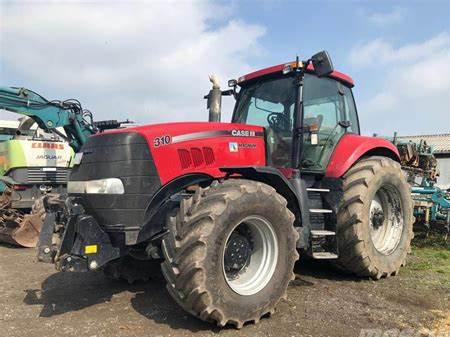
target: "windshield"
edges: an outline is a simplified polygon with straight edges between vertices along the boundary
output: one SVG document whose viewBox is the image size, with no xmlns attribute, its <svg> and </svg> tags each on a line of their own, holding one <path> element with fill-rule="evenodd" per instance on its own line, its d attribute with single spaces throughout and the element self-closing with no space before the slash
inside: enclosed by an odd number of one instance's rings
<svg viewBox="0 0 450 337">
<path fill-rule="evenodd" d="M 292 118 L 295 99 L 295 89 L 292 77 L 277 78 L 279 79 L 265 80 L 261 81 L 242 88 L 239 95 L 239 99 L 236 108 L 233 122 L 257 125 L 267 128 L 272 127 L 275 123 L 279 128 L 284 127 L 286 132 L 292 131 Z"/>
<path fill-rule="evenodd" d="M 40 140 L 47 141 L 63 141 L 64 139 L 55 133 L 50 132 L 50 133 L 46 132 L 39 128 L 34 128 L 26 130 L 22 130 L 20 134 L 21 135 L 17 134 L 18 128 L 4 127 L 0 126 L 0 142 L 6 141 L 14 139 Z M 64 130 L 62 128 L 58 128 L 58 131 L 64 134 Z"/>
<path fill-rule="evenodd" d="M 233 121 L 237 123 L 250 124 L 256 125 L 264 127 L 266 131 L 268 156 L 274 166 L 279 167 L 289 167 L 292 145 L 293 120 L 296 92 L 293 77 L 288 76 L 280 78 L 260 81 L 246 86 L 241 89 L 234 115 Z"/>
<path fill-rule="evenodd" d="M 16 135 L 17 128 L 1 127 L 0 128 L 0 142 L 3 141 L 5 141 L 13 139 Z M 35 130 L 28 130 L 26 134 L 24 135 L 29 136 L 33 136 L 33 135 L 35 132 Z"/>
</svg>

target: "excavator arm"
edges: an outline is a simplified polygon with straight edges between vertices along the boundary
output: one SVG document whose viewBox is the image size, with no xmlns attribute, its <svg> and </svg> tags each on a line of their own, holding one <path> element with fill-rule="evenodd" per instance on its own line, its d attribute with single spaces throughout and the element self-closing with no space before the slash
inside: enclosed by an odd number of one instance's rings
<svg viewBox="0 0 450 337">
<path fill-rule="evenodd" d="M 31 117 L 38 125 L 42 129 L 49 132 L 55 132 L 67 139 L 67 140 L 76 153 L 86 141 L 89 136 L 99 131 L 92 119 L 92 114 L 87 110 L 83 110 L 79 101 L 73 99 L 62 101 L 49 101 L 40 95 L 28 89 L 11 87 L 0 87 L 0 108 L 9 111 Z M 65 136 L 56 130 L 61 127 L 65 130 Z"/>
</svg>

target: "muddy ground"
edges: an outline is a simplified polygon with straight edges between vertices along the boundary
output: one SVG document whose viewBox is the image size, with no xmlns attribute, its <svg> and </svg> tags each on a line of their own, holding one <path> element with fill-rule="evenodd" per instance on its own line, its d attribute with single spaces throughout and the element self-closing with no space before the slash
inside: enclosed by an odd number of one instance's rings
<svg viewBox="0 0 450 337">
<path fill-rule="evenodd" d="M 232 328 L 219 330 L 188 315 L 173 302 L 165 290 L 164 280 L 159 276 L 149 282 L 131 285 L 105 279 L 101 273 L 74 274 L 56 272 L 52 265 L 35 262 L 33 249 L 22 249 L 0 246 L 0 335 L 5 337 L 84 336 L 100 337 L 105 336 L 156 336 L 285 336 L 359 336 L 362 329 L 411 329 L 425 333 L 427 328 L 432 330 L 438 327 L 440 332 L 450 336 L 450 250 L 416 249 L 409 259 L 409 266 L 403 269 L 399 276 L 381 280 L 377 282 L 349 277 L 333 271 L 325 264 L 302 262 L 296 265 L 297 280 L 293 281 L 288 291 L 289 299 L 281 303 L 273 316 L 263 320 L 257 325 L 248 325 L 239 331 Z"/>
</svg>

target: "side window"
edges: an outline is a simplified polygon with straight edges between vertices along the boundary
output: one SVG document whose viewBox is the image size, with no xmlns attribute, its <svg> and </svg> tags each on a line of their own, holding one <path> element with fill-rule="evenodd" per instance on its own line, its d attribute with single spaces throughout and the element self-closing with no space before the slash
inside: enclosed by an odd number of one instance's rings
<svg viewBox="0 0 450 337">
<path fill-rule="evenodd" d="M 360 133 L 357 114 L 356 108 L 353 95 L 351 89 L 345 86 L 344 87 L 344 95 L 345 111 L 345 115 L 346 113 L 345 119 L 351 122 L 351 127 L 348 128 L 347 132 L 352 132 L 358 134 Z"/>
<path fill-rule="evenodd" d="M 338 123 L 345 119 L 345 104 L 339 82 L 328 78 L 319 78 L 311 75 L 305 77 L 304 100 L 304 125 L 308 131 L 304 135 L 304 145 L 302 163 L 302 167 L 314 170 L 324 170 L 328 164 L 330 156 L 335 146 L 345 131 Z"/>
<path fill-rule="evenodd" d="M 338 91 L 338 83 L 333 80 L 325 78 L 319 78 L 315 76 L 308 76 L 305 78 L 304 101 L 304 111 L 305 125 L 316 124 L 319 130 L 319 133 L 323 135 L 332 132 L 336 125 L 342 118 L 343 112 L 342 100 Z"/>
<path fill-rule="evenodd" d="M 320 131 L 323 133 L 333 129 L 338 120 L 339 110 L 334 102 L 321 102 L 315 104 L 305 105 L 304 109 L 305 117 L 305 124 L 309 125 L 315 122 L 320 126 Z"/>
</svg>

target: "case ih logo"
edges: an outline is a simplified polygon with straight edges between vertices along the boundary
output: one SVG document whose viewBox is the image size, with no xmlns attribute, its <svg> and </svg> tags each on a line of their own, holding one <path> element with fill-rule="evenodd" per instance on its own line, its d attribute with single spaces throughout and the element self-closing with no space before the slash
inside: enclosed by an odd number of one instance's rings
<svg viewBox="0 0 450 337">
<path fill-rule="evenodd" d="M 60 143 L 47 143 L 37 142 L 33 142 L 32 144 L 32 148 L 36 148 L 49 149 L 63 150 L 64 149 L 64 145 Z"/>
<path fill-rule="evenodd" d="M 251 130 L 231 130 L 232 136 L 247 137 L 252 137 L 256 136 L 256 132 Z"/>
</svg>

